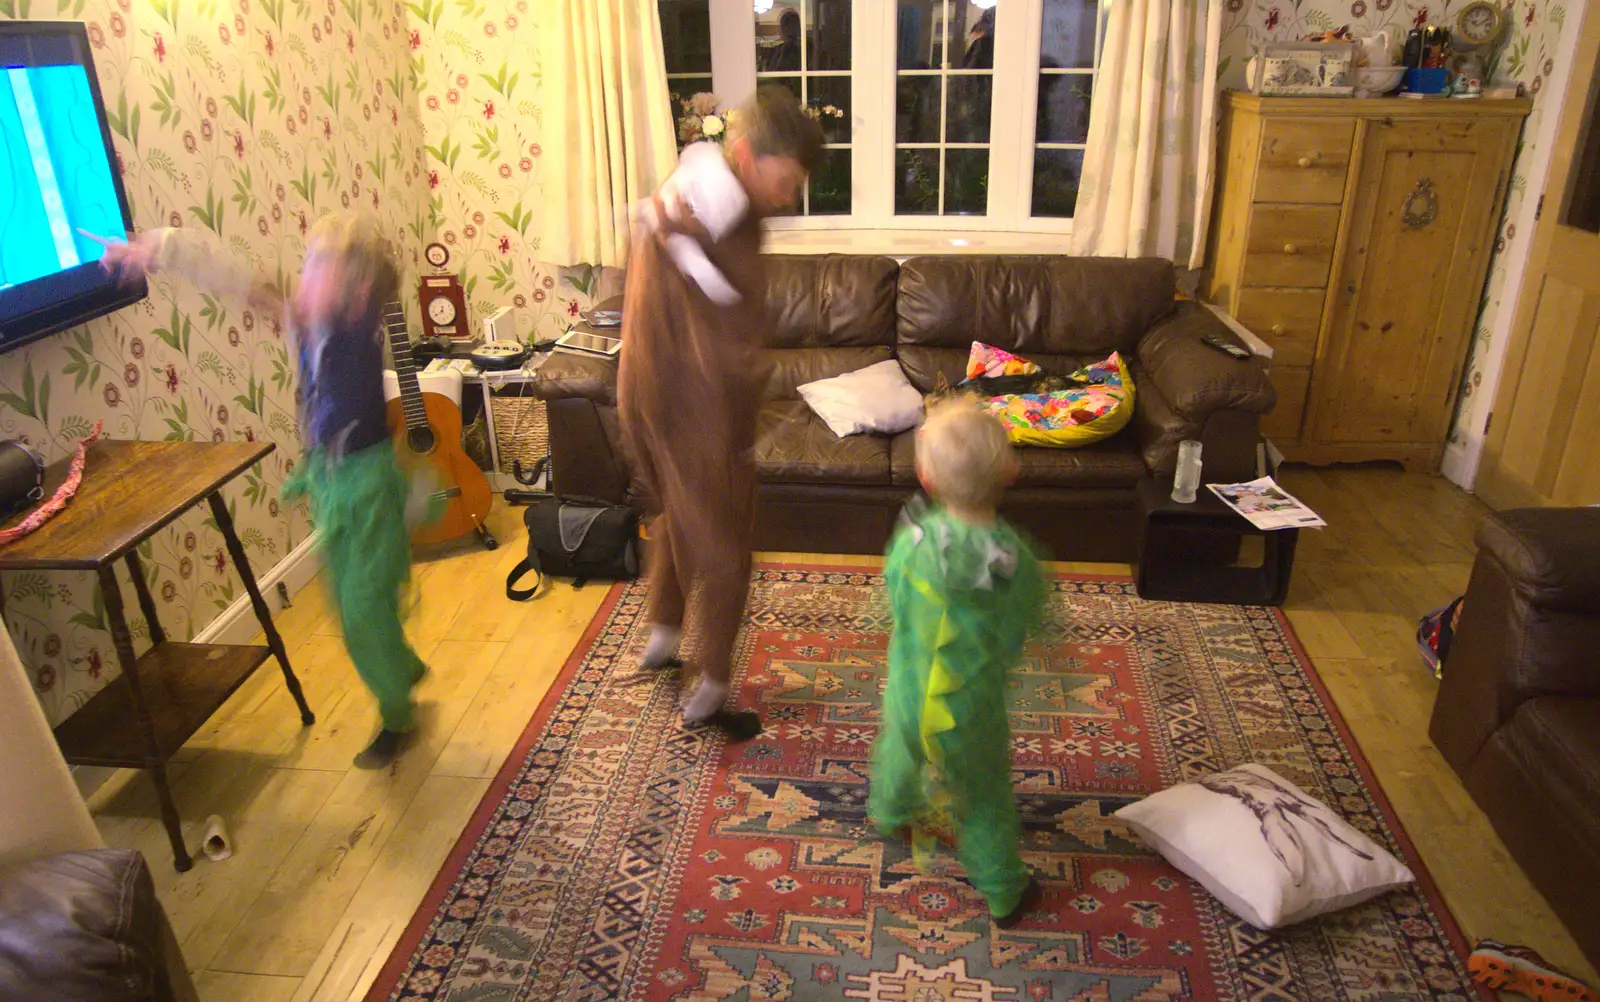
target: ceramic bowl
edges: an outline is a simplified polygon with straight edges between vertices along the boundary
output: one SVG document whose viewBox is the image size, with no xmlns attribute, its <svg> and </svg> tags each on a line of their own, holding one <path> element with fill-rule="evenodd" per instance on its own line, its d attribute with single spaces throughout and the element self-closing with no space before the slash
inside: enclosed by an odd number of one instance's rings
<svg viewBox="0 0 1600 1002">
<path fill-rule="evenodd" d="M 1378 96 L 1387 95 L 1399 87 L 1406 70 L 1404 66 L 1395 67 L 1370 67 L 1357 69 L 1356 96 Z"/>
</svg>

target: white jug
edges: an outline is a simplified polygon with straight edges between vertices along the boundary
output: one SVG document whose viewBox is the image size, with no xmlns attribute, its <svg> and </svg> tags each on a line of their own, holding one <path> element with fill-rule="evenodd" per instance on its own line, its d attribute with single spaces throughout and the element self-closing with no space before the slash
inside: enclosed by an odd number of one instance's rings
<svg viewBox="0 0 1600 1002">
<path fill-rule="evenodd" d="M 1368 37 L 1356 40 L 1360 48 L 1362 65 L 1372 68 L 1389 67 L 1393 65 L 1390 34 L 1387 30 L 1382 30 Z"/>
</svg>

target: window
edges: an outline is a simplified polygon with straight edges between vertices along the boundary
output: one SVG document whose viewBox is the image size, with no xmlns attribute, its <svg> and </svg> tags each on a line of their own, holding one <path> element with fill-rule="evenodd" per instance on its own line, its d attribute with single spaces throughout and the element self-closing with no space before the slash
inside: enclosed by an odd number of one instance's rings
<svg viewBox="0 0 1600 1002">
<path fill-rule="evenodd" d="M 757 85 L 776 84 L 787 88 L 819 117 L 827 143 L 823 164 L 812 176 L 798 212 L 803 216 L 848 215 L 851 210 L 852 187 L 851 160 L 851 51 L 852 45 L 851 0 L 767 0 L 758 4 L 753 27 Z"/>
<path fill-rule="evenodd" d="M 660 0 L 671 79 L 703 79 L 708 67 L 722 102 L 736 105 L 760 83 L 781 83 L 809 106 L 839 108 L 843 118 L 822 118 L 828 143 L 827 161 L 815 175 L 797 216 L 773 222 L 774 230 L 874 230 L 1058 235 L 1068 231 L 1077 196 L 1104 20 L 1098 0 L 707 0 Z M 667 21 L 669 8 L 697 9 L 708 19 L 709 57 L 690 63 Z"/>
<path fill-rule="evenodd" d="M 992 114 L 996 9 L 992 2 L 985 8 L 966 0 L 901 0 L 897 8 L 894 146 L 894 211 L 896 215 L 987 214 Z"/>
<path fill-rule="evenodd" d="M 713 91 L 710 21 L 710 0 L 658 0 L 658 5 L 669 90 L 679 107 L 673 109 L 676 116 L 681 110 L 681 105 L 696 93 Z"/>
<path fill-rule="evenodd" d="M 1097 16 L 1097 0 L 1043 0 L 1031 184 L 1031 215 L 1036 218 L 1073 216 L 1088 130 L 1089 112 L 1103 20 Z"/>
</svg>

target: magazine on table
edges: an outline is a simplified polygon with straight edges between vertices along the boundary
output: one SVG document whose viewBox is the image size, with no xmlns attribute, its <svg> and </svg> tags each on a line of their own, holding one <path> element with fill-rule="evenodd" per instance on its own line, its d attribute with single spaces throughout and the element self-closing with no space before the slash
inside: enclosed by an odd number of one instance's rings
<svg viewBox="0 0 1600 1002">
<path fill-rule="evenodd" d="M 1243 483 L 1206 485 L 1217 497 L 1259 529 L 1266 530 L 1297 528 L 1320 528 L 1326 524 L 1318 515 L 1280 487 L 1271 476 Z"/>
</svg>

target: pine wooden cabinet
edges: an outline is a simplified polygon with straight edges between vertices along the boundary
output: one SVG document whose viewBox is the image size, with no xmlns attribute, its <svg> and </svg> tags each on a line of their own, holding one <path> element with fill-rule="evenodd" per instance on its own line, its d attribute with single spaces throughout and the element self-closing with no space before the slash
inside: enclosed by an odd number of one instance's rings
<svg viewBox="0 0 1600 1002">
<path fill-rule="evenodd" d="M 1320 464 L 1387 459 L 1430 472 L 1439 466 L 1480 300 L 1522 121 L 1529 109 L 1528 101 L 1437 101 L 1273 98 L 1230 92 L 1224 99 L 1217 194 L 1202 294 L 1274 346 L 1270 373 L 1280 400 L 1262 428 L 1290 459 Z"/>
</svg>

